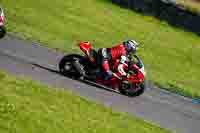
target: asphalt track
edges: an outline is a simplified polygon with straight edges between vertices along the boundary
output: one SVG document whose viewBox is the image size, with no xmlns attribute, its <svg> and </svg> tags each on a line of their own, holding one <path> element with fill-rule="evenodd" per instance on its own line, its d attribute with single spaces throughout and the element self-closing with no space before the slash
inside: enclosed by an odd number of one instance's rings
<svg viewBox="0 0 200 133">
<path fill-rule="evenodd" d="M 58 70 L 57 65 L 63 54 L 56 51 L 45 48 L 35 43 L 31 43 L 27 41 L 21 40 L 12 35 L 9 35 L 0 40 L 0 69 L 9 73 L 17 75 L 19 77 L 26 77 L 30 79 L 36 80 L 51 86 L 61 88 L 72 91 L 76 94 L 98 103 L 104 104 L 106 106 L 113 108 L 113 110 L 127 112 L 132 115 L 139 117 L 152 122 L 161 126 L 179 133 L 200 133 L 200 104 L 196 104 L 191 101 L 193 100 L 184 97 L 175 95 L 168 92 L 160 89 L 148 83 L 148 87 L 144 94 L 136 98 L 132 98 L 115 93 L 101 88 L 98 88 L 82 82 L 73 80 L 66 77 L 60 75 L 57 71 Z"/>
</svg>

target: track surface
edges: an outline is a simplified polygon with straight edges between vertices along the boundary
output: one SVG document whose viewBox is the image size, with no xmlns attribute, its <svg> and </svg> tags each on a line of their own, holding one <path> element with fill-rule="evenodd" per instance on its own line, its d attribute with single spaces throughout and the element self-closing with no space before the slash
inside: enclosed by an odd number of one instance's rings
<svg viewBox="0 0 200 133">
<path fill-rule="evenodd" d="M 152 122 L 158 124 L 162 127 L 167 128 L 179 133 L 200 133 L 200 104 L 193 104 L 191 99 L 190 99 L 175 95 L 155 87 L 156 86 L 148 85 L 148 88 L 144 94 L 138 97 L 134 98 L 130 98 L 101 88 L 97 88 L 79 81 L 76 81 L 60 75 L 57 71 L 57 65 L 63 54 L 57 52 L 40 46 L 36 44 L 21 40 L 11 35 L 10 35 L 0 40 L 0 70 L 6 71 L 10 73 L 14 74 L 20 77 L 27 77 L 55 87 L 70 89 L 72 91 L 76 94 L 98 103 L 101 103 L 114 109 L 114 110 L 126 112 Z"/>
</svg>

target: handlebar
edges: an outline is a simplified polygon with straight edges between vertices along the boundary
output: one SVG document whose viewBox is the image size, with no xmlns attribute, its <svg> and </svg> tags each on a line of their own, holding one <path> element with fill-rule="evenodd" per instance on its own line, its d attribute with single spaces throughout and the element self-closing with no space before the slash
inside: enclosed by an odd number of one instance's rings
<svg viewBox="0 0 200 133">
<path fill-rule="evenodd" d="M 129 64 L 130 62 L 129 66 L 131 66 L 131 64 L 135 64 L 140 68 L 142 68 L 143 64 L 142 60 L 136 55 L 134 54 L 133 56 L 129 56 Z M 133 57 L 137 60 L 135 61 L 134 59 L 133 61 Z"/>
</svg>

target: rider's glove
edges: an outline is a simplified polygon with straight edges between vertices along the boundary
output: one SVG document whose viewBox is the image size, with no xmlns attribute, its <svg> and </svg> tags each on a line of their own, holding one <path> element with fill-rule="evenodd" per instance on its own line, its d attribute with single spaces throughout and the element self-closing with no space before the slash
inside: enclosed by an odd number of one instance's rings
<svg viewBox="0 0 200 133">
<path fill-rule="evenodd" d="M 125 75 L 127 76 L 128 79 L 130 76 L 130 74 Z"/>
</svg>

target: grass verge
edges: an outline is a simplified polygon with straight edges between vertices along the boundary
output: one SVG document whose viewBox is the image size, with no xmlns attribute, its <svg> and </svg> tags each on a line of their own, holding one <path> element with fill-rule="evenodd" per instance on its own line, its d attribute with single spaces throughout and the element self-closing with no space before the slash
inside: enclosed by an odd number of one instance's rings
<svg viewBox="0 0 200 133">
<path fill-rule="evenodd" d="M 188 96 L 195 97 L 200 97 L 200 81 L 199 83 L 200 75 L 200 62 L 198 61 L 200 57 L 200 38 L 194 34 L 177 29 L 170 26 L 164 22 L 161 22 L 152 17 L 141 15 L 129 10 L 121 8 L 115 5 L 111 4 L 109 0 L 61 0 L 57 0 L 56 2 L 45 0 L 35 2 L 35 0 L 27 0 L 29 1 L 19 0 L 16 2 L 6 0 L 2 0 L 3 6 L 5 7 L 7 19 L 7 24 L 8 30 L 17 34 L 27 39 L 35 40 L 48 47 L 54 48 L 68 52 L 77 52 L 80 50 L 74 45 L 80 40 L 84 40 L 91 41 L 96 48 L 103 47 L 109 47 L 117 43 L 130 38 L 136 40 L 144 46 L 141 49 L 138 53 L 144 61 L 148 74 L 148 78 L 170 90 L 176 91 Z"/>
<path fill-rule="evenodd" d="M 169 131 L 143 121 L 135 117 L 131 117 L 124 113 L 114 113 L 111 109 L 107 109 L 101 105 L 97 105 L 77 96 L 75 96 L 71 93 L 60 89 L 52 89 L 44 85 L 28 80 L 17 79 L 10 75 L 0 72 L 0 89 L 1 93 L 0 98 L 0 132 L 3 133 L 45 133 L 94 133 L 92 132 L 99 133 L 112 133 L 110 132 L 120 133 L 124 132 L 129 133 L 135 132 L 140 133 L 169 133 Z"/>
</svg>

